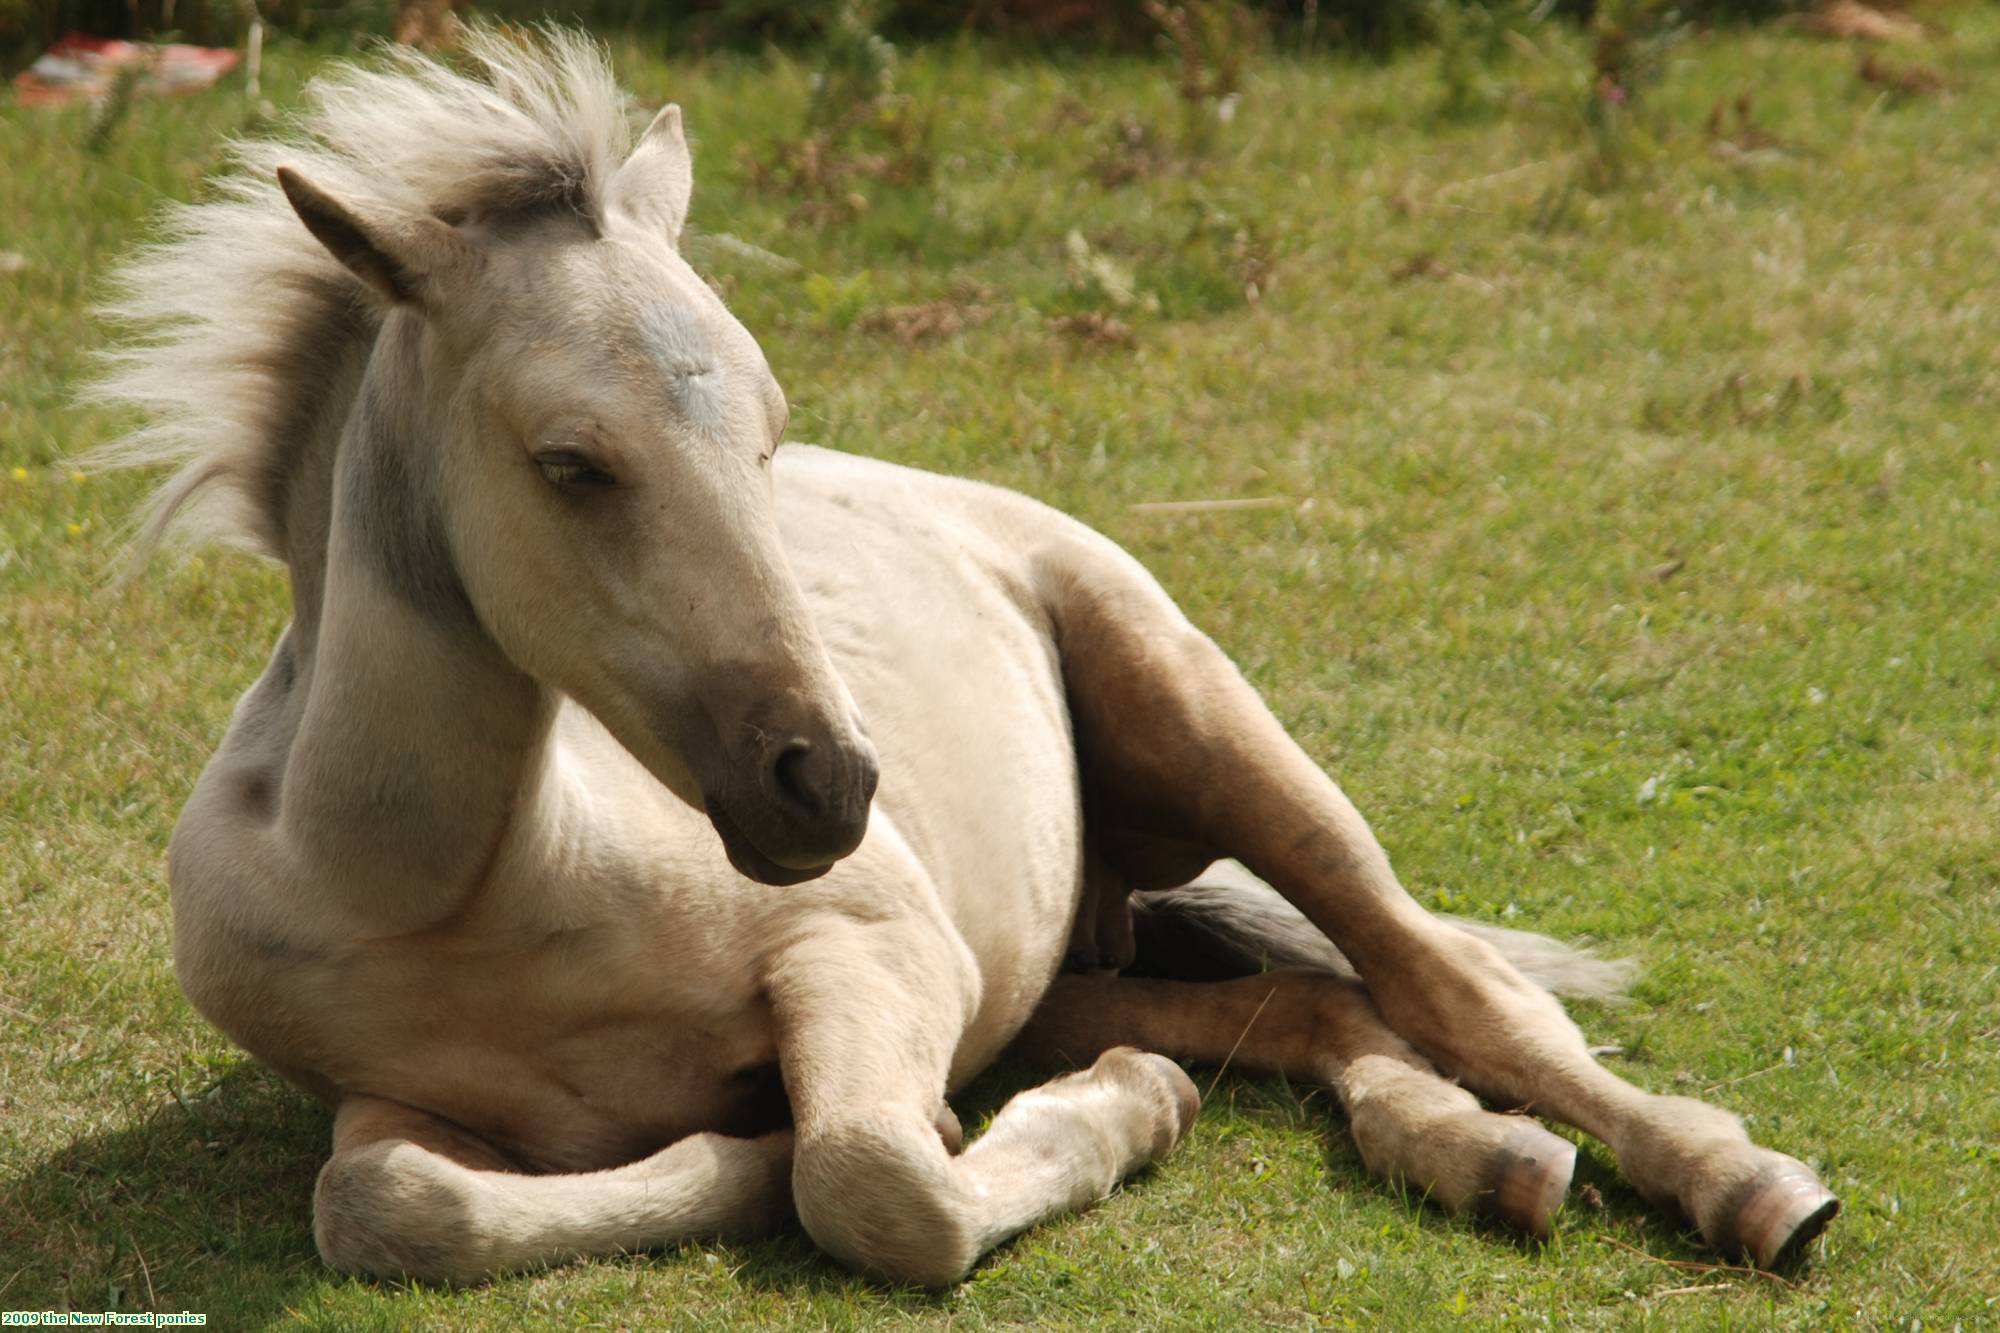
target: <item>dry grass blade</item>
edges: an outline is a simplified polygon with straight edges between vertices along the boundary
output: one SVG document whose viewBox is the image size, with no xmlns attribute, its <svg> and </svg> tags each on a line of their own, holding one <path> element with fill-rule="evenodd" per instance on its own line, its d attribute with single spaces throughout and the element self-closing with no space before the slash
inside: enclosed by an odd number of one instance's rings
<svg viewBox="0 0 2000 1333">
<path fill-rule="evenodd" d="M 149 1308 L 159 1308 L 159 1302 L 150 1273 L 150 1267 L 136 1239 L 128 1233 L 128 1239 L 132 1245 L 133 1251 L 138 1261 L 147 1288 Z"/>
<path fill-rule="evenodd" d="M 1201 499 L 1174 501 L 1136 502 L 1129 507 L 1136 513 L 1199 513 L 1270 509 L 1288 507 L 1296 503 L 1291 497 L 1272 496 L 1229 499 Z"/>
<path fill-rule="evenodd" d="M 1202 1102 L 1207 1102 L 1255 1023 L 1276 993 L 1275 986 L 1266 996 L 1247 1022 L 1208 1086 L 1202 1094 Z"/>
<path fill-rule="evenodd" d="M 1701 1273 L 1736 1273 L 1765 1279 L 1791 1291 L 1797 1291 L 1799 1285 L 1775 1273 L 1746 1266 L 1685 1260 L 1665 1259 L 1603 1233 L 1597 1233 L 1598 1239 L 1656 1264 L 1682 1271 Z"/>
</svg>

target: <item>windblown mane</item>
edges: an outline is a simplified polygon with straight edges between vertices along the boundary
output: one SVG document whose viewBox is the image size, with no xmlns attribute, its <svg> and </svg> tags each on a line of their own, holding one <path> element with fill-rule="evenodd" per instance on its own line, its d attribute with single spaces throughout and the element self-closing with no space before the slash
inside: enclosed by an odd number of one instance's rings
<svg viewBox="0 0 2000 1333">
<path fill-rule="evenodd" d="M 288 164 L 331 192 L 458 221 L 563 206 L 597 218 L 606 186 L 634 137 L 627 106 L 600 47 L 584 36 L 550 31 L 529 38 L 490 29 L 472 31 L 463 48 L 470 75 L 408 50 L 396 50 L 379 69 L 348 65 L 313 81 L 306 110 L 283 137 L 236 142 L 210 201 L 174 208 L 164 236 L 123 267 L 102 313 L 130 330 L 105 356 L 109 373 L 87 392 L 93 400 L 141 409 L 151 423 L 93 453 L 90 462 L 109 467 L 179 466 L 158 490 L 133 544 L 142 560 L 182 518 L 202 533 L 283 558 L 288 486 L 312 427 L 330 407 L 336 372 L 379 332 L 380 314 L 359 279 L 329 256 L 294 214 L 275 182 L 275 167 Z"/>
</svg>

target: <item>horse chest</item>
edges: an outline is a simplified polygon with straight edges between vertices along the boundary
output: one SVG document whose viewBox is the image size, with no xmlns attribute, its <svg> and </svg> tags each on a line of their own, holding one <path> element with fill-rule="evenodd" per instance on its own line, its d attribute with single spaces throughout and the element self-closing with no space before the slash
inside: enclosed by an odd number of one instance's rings
<svg viewBox="0 0 2000 1333">
<path fill-rule="evenodd" d="M 478 1134 L 532 1169 L 586 1171 L 633 1160 L 688 1134 L 709 1130 L 751 1135 L 786 1123 L 772 1021 L 749 973 L 694 965 L 675 942 L 641 922 L 619 921 L 539 934 L 467 930 L 341 943 L 279 957 L 239 951 L 238 983 L 203 1007 L 238 1043 L 321 1097 L 365 1092 L 433 1112 Z"/>
</svg>

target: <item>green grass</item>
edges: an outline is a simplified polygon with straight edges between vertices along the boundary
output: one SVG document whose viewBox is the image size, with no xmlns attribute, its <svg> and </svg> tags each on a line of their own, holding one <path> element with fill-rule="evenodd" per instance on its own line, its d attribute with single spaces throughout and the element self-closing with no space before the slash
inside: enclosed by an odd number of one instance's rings
<svg viewBox="0 0 2000 1333">
<path fill-rule="evenodd" d="M 1177 150 L 1181 114 L 1162 68 L 1132 59 L 1023 63 L 977 47 L 914 54 L 899 79 L 929 120 L 929 181 L 855 184 L 826 220 L 756 182 L 773 137 L 798 133 L 810 69 L 781 57 L 678 63 L 627 42 L 620 69 L 643 99 L 680 99 L 698 144 L 694 253 L 761 340 L 796 406 L 794 436 L 1022 488 L 1094 523 L 1142 556 L 1369 814 L 1415 894 L 1434 905 L 1596 941 L 1647 966 L 1632 1005 L 1580 1015 L 1619 1071 L 1652 1088 L 1703 1093 L 1745 1114 L 1757 1138 L 1814 1162 L 1849 1205 L 1794 1284 L 1675 1267 L 1707 1256 L 1633 1196 L 1592 1145 L 1558 1238 L 1537 1251 L 1367 1180 L 1325 1093 L 1224 1076 L 1183 1152 L 1094 1211 L 1031 1231 L 942 1298 L 874 1288 L 822 1260 L 801 1236 L 579 1265 L 457 1293 L 355 1282 L 325 1273 L 311 1249 L 308 1200 L 329 1116 L 246 1062 L 191 1012 L 172 981 L 163 853 L 177 807 L 286 618 L 281 574 L 218 552 L 112 590 L 103 579 L 141 480 L 72 477 L 64 458 L 122 424 L 68 403 L 96 342 L 86 303 L 157 204 L 194 193 L 245 114 L 240 89 L 136 106 L 95 154 L 87 114 L 0 107 L 0 248 L 26 260 L 0 287 L 0 1308 L 206 1309 L 214 1327 L 941 1325 L 1309 1326 L 1989 1327 L 2000 1312 L 2000 675 L 2000 16 L 1963 8 L 1954 40 L 1918 54 L 1949 77 L 1942 96 L 1896 99 L 1859 80 L 1851 48 L 1754 30 L 1695 39 L 1641 104 L 1622 179 L 1593 188 L 1582 41 L 1546 32 L 1502 57 L 1484 113 L 1446 118 L 1434 57 L 1258 64 L 1236 117 L 1197 161 Z M 868 312 L 943 299 L 981 307 L 983 319 L 909 351 Z M 1712 148 L 1702 128 L 1712 103 L 1747 90 L 1775 149 Z M 1123 309 L 1066 257 L 1072 229 L 1137 289 Z M 1189 515 L 1134 510 L 1144 500 L 1288 496 L 1281 508 Z M 1158 144 L 1123 185 L 1099 182 L 1129 119 Z M 266 95 L 288 103 L 321 53 L 276 47 Z M 1056 321 L 1093 310 L 1124 322 L 1130 342 L 1091 344 Z M 975 1089 L 973 1112 L 990 1111 L 1024 1076 L 1001 1071 Z M 796 271 L 713 238 L 725 233 L 782 255 Z"/>
</svg>

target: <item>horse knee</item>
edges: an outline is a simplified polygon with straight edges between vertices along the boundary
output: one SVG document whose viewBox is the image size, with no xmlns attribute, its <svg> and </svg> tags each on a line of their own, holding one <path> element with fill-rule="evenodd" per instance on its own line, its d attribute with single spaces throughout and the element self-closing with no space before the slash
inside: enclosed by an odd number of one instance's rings
<svg viewBox="0 0 2000 1333">
<path fill-rule="evenodd" d="M 314 1191 L 314 1238 L 325 1264 L 339 1271 L 384 1278 L 406 1277 L 440 1283 L 470 1283 L 490 1277 L 490 1269 L 480 1261 L 474 1221 L 473 1183 L 461 1167 L 411 1142 L 398 1140 L 378 1142 L 337 1154 L 322 1168 Z"/>
<path fill-rule="evenodd" d="M 966 1275 L 984 1250 L 967 1209 L 957 1196 L 957 1183 L 937 1129 L 927 1119 L 881 1111 L 846 1118 L 799 1135 L 793 1170 L 793 1197 L 800 1223 L 815 1243 L 842 1262 L 879 1278 L 934 1289 L 948 1287 Z"/>
</svg>

